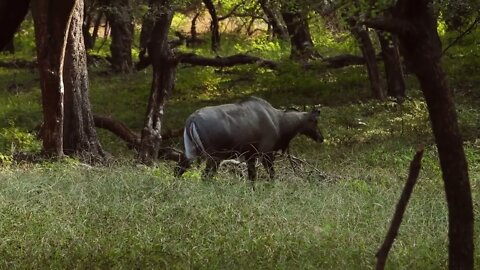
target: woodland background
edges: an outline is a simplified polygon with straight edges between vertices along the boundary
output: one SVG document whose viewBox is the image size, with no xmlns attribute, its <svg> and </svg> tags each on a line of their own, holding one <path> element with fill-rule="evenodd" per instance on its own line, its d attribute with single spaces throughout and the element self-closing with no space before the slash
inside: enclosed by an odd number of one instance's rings
<svg viewBox="0 0 480 270">
<path fill-rule="evenodd" d="M 44 126 L 47 104 L 53 100 L 41 86 L 54 81 L 42 79 L 48 61 L 41 49 L 52 50 L 52 44 L 35 37 L 34 28 L 43 29 L 39 14 L 47 14 L 54 24 L 61 25 L 61 13 L 47 10 L 56 2 L 38 0 L 23 9 L 26 16 L 0 58 L 0 252 L 2 267 L 97 268 L 339 268 L 374 268 L 376 251 L 382 242 L 408 173 L 408 166 L 417 148 L 424 147 L 424 155 L 419 179 L 387 262 L 388 268 L 431 269 L 445 268 L 459 260 L 448 247 L 453 208 L 445 202 L 445 189 L 448 185 L 467 181 L 470 207 L 475 219 L 458 226 L 473 229 L 472 245 L 479 246 L 480 124 L 480 35 L 478 5 L 475 1 L 397 1 L 393 7 L 389 1 L 237 1 L 144 1 L 134 0 L 76 1 L 67 42 L 63 82 L 65 86 L 63 137 L 48 136 L 50 128 Z M 265 181 L 266 173 L 261 169 L 255 193 L 243 180 L 244 167 L 223 167 L 218 177 L 206 182 L 200 180 L 201 168 L 190 170 L 179 180 L 172 173 L 181 148 L 180 134 L 185 120 L 195 110 L 204 106 L 236 101 L 251 95 L 261 96 L 278 108 L 321 108 L 320 125 L 326 141 L 320 146 L 301 136 L 292 142 L 291 151 L 296 158 L 295 172 L 286 156 L 275 162 L 279 179 L 273 183 Z M 435 82 L 443 82 L 442 77 L 422 76 L 433 81 L 421 84 L 423 66 L 443 68 L 456 107 L 438 106 L 440 112 L 457 112 L 460 145 L 468 164 L 468 175 L 454 174 L 449 183 L 447 171 L 456 165 L 456 154 L 446 151 L 454 160 L 440 164 L 442 157 L 436 143 L 445 138 L 432 133 L 428 98 L 439 100 Z M 439 48 L 434 35 L 423 38 L 411 38 L 403 27 L 389 27 L 375 18 L 396 18 L 406 14 L 411 17 L 403 21 L 422 23 L 417 17 L 430 19 L 435 25 L 417 29 L 436 30 L 443 46 Z M 459 245 L 472 252 L 472 260 L 460 260 L 477 269 L 480 252 L 469 247 L 467 240 Z M 156 117 L 159 126 L 147 127 L 149 116 Z M 6 4 L 0 4 L 0 11 L 17 14 Z M 165 99 L 152 100 L 152 93 L 158 90 Z M 455 188 L 448 189 L 456 196 L 468 198 Z M 76 88 L 81 97 L 69 96 L 68 91 Z M 426 48 L 425 58 L 411 56 Z M 430 97 L 424 86 L 435 88 Z M 65 36 L 53 35 L 58 41 Z M 391 31 L 378 32 L 375 28 Z"/>
</svg>

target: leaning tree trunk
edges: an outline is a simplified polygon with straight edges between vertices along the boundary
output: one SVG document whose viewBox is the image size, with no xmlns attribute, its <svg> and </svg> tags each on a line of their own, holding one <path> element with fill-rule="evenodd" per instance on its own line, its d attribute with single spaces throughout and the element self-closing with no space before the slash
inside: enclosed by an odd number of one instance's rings
<svg viewBox="0 0 480 270">
<path fill-rule="evenodd" d="M 112 67 L 115 72 L 124 73 L 128 73 L 132 71 L 133 66 L 132 55 L 131 51 L 132 47 L 134 31 L 132 9 L 130 0 L 112 0 L 111 5 L 106 13 L 107 18 L 110 24 L 112 41 L 110 46 Z"/>
<path fill-rule="evenodd" d="M 43 125 L 42 129 L 43 141 L 43 150 L 46 155 L 51 156 L 63 156 L 63 137 L 64 103 L 63 69 L 66 41 L 73 8 L 75 4 L 75 0 L 32 0 L 32 13 L 34 18 L 34 22 L 37 50 L 37 55 L 42 95 L 43 115 Z"/>
<path fill-rule="evenodd" d="M 2 26 L 2 30 L 0 32 L 0 50 L 4 49 L 13 39 L 15 33 L 20 25 L 23 21 L 28 11 L 30 0 L 17 0 L 13 1 L 0 1 L 0 25 Z"/>
<path fill-rule="evenodd" d="M 219 26 L 219 22 L 215 7 L 212 1 L 213 0 L 203 0 L 203 2 L 209 13 L 211 17 L 211 22 L 210 26 L 211 34 L 211 45 L 212 51 L 217 52 L 220 48 L 220 41 Z"/>
<path fill-rule="evenodd" d="M 473 231 L 473 209 L 467 162 L 465 156 L 462 139 L 460 134 L 452 91 L 448 87 L 445 73 L 440 65 L 441 49 L 441 43 L 437 31 L 437 23 L 431 0 L 399 0 L 394 9 L 392 18 L 367 21 L 366 24 L 374 28 L 388 31 L 398 34 L 401 50 L 408 68 L 412 70 L 418 78 L 427 104 L 433 131 L 438 150 L 448 208 L 449 230 L 449 269 L 473 269 L 474 256 Z"/>
<path fill-rule="evenodd" d="M 372 43 L 369 33 L 368 29 L 358 25 L 356 21 L 350 18 L 349 22 L 353 36 L 356 38 L 365 60 L 369 78 L 372 93 L 374 97 L 381 100 L 385 100 L 385 94 L 382 86 L 379 69 L 376 61 L 376 57 L 375 50 Z"/>
<path fill-rule="evenodd" d="M 162 138 L 161 133 L 162 123 L 166 101 L 174 86 L 176 67 L 176 61 L 168 43 L 168 34 L 173 16 L 173 12 L 169 7 L 168 0 L 163 0 L 160 4 L 162 13 L 156 18 L 148 48 L 148 53 L 152 60 L 153 72 L 153 77 L 151 89 L 144 126 L 141 135 L 141 144 L 139 154 L 139 158 L 143 163 L 150 164 L 157 158 L 160 148 Z"/>
<path fill-rule="evenodd" d="M 89 87 L 88 80 L 87 61 L 82 33 L 83 11 L 84 0 L 78 0 L 74 9 L 70 26 L 66 50 L 64 70 L 65 100 L 64 117 L 63 142 L 64 153 L 68 155 L 74 155 L 88 162 L 101 160 L 105 155 L 99 142 L 96 132 L 88 94 Z"/>
<path fill-rule="evenodd" d="M 307 14 L 300 11 L 296 11 L 284 10 L 282 13 L 282 17 L 287 27 L 288 32 L 290 37 L 291 45 L 291 59 L 309 59 L 314 58 L 319 56 L 318 52 L 315 51 L 309 28 Z"/>
<path fill-rule="evenodd" d="M 377 31 L 377 33 L 382 52 L 382 58 L 383 58 L 386 77 L 387 83 L 387 96 L 395 97 L 398 101 L 402 101 L 405 97 L 405 85 L 404 74 L 398 48 L 398 44 L 397 37 L 391 34 L 381 31 Z"/>
<path fill-rule="evenodd" d="M 269 4 L 268 0 L 259 0 L 260 5 L 267 19 L 269 24 L 272 28 L 273 36 L 283 40 L 287 40 L 289 38 L 289 34 L 287 29 L 286 27 L 277 15 L 277 14 L 274 10 Z"/>
</svg>

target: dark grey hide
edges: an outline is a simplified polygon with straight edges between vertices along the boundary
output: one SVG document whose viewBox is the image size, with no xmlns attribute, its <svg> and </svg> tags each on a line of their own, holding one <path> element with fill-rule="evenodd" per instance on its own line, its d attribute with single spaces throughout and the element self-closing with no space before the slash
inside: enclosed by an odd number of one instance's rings
<svg viewBox="0 0 480 270">
<path fill-rule="evenodd" d="M 221 161 L 226 159 L 239 158 L 247 162 L 249 180 L 253 181 L 256 177 L 255 163 L 257 158 L 261 159 L 263 165 L 269 173 L 271 179 L 274 175 L 273 165 L 275 152 L 280 150 L 285 151 L 293 138 L 298 134 L 303 134 L 320 143 L 323 142 L 323 137 L 317 127 L 318 111 L 307 112 L 289 111 L 283 111 L 276 109 L 263 99 L 255 97 L 251 97 L 238 103 L 207 107 L 197 110 L 187 119 L 184 134 L 185 158 L 179 164 L 174 173 L 178 176 L 182 175 L 196 157 L 201 157 L 207 160 L 207 165 L 202 177 L 209 177 L 215 174 Z"/>
</svg>

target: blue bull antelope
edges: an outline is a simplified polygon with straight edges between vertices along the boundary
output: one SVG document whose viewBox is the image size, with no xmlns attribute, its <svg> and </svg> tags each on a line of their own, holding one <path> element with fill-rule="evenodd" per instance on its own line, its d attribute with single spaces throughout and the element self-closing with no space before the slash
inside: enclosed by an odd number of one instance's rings
<svg viewBox="0 0 480 270">
<path fill-rule="evenodd" d="M 266 101 L 257 97 L 251 97 L 243 101 L 236 103 L 202 108 L 193 113 L 186 121 L 183 138 L 185 150 L 185 157 L 178 165 L 175 171 L 175 176 L 181 176 L 198 156 L 206 160 L 206 167 L 203 173 L 203 178 L 212 176 L 216 173 L 219 165 L 222 160 L 234 158 L 241 158 L 246 161 L 248 170 L 248 177 L 252 182 L 256 177 L 256 159 L 260 158 L 263 165 L 273 180 L 275 174 L 273 166 L 275 152 L 280 150 L 284 152 L 288 147 L 291 140 L 298 134 L 302 134 L 319 143 L 323 142 L 323 137 L 317 126 L 319 111 L 315 110 L 311 112 L 287 111 L 278 110 Z"/>
</svg>

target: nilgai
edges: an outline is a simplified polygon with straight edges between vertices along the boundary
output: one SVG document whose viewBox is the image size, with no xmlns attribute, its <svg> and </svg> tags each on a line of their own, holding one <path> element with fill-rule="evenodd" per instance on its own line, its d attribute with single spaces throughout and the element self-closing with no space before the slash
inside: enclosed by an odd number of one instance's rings
<svg viewBox="0 0 480 270">
<path fill-rule="evenodd" d="M 200 157 L 207 160 L 206 167 L 202 177 L 209 177 L 216 173 L 219 165 L 222 160 L 234 158 L 239 158 L 246 161 L 248 170 L 248 177 L 252 182 L 256 177 L 255 159 L 259 158 L 272 180 L 274 176 L 274 153 L 280 150 L 285 151 L 288 147 L 291 140 L 298 134 L 303 134 L 317 142 L 323 142 L 323 137 L 317 126 L 318 110 L 313 110 L 312 112 L 284 111 L 276 109 L 269 102 L 257 97 L 251 97 L 240 102 L 202 108 L 193 113 L 186 121 L 183 138 L 185 150 L 185 155 L 175 170 L 175 176 L 181 176 L 196 158 Z"/>
</svg>

